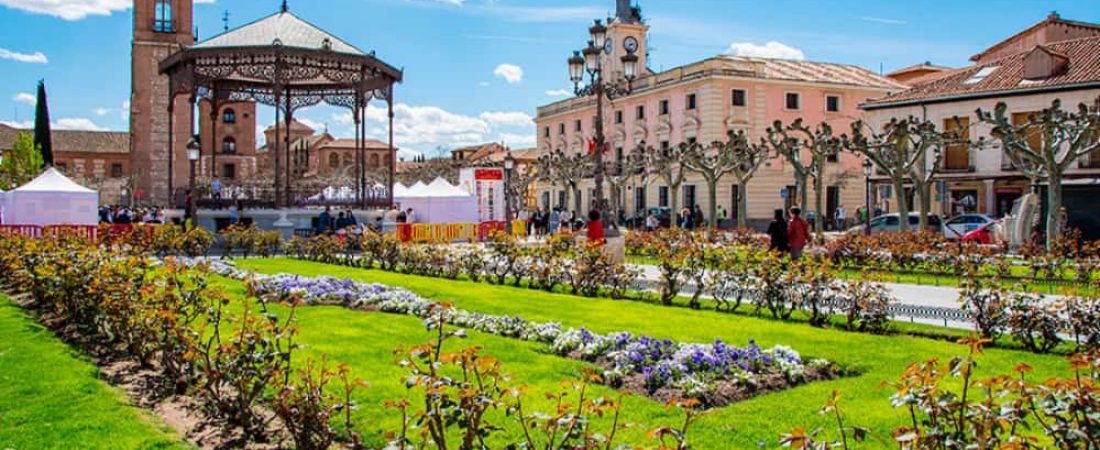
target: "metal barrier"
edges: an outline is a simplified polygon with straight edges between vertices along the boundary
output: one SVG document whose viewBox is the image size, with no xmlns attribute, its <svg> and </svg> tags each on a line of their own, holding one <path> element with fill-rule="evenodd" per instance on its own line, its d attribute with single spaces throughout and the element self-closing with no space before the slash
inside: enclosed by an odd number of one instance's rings
<svg viewBox="0 0 1100 450">
<path fill-rule="evenodd" d="M 0 236 L 10 236 L 14 235 L 37 239 L 45 237 L 51 239 L 55 239 L 64 233 L 72 234 L 97 242 L 98 238 L 98 227 L 94 225 L 54 225 L 50 226 L 26 225 L 0 225 Z"/>
<path fill-rule="evenodd" d="M 493 221 L 478 223 L 410 224 L 396 224 L 396 236 L 400 241 L 421 243 L 432 242 L 472 242 L 485 241 L 491 233 L 495 231 L 504 232 L 508 229 L 509 223 L 501 221 Z M 516 236 L 526 236 L 526 226 L 524 221 L 516 221 L 511 223 L 511 228 Z"/>
</svg>

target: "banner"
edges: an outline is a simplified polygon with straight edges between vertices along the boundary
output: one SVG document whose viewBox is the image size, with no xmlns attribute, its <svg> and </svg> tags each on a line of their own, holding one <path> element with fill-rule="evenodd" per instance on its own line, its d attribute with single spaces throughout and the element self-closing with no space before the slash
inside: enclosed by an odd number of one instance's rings
<svg viewBox="0 0 1100 450">
<path fill-rule="evenodd" d="M 500 168 L 470 168 L 461 170 L 459 179 L 460 187 L 475 195 L 478 201 L 478 217 L 480 222 L 499 221 L 505 221 L 505 209 L 504 170 Z"/>
</svg>

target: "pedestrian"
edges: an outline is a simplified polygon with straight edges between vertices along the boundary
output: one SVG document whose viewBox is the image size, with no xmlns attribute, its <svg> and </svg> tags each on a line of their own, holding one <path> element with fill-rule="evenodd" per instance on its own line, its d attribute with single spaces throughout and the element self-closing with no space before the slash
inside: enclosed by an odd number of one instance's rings
<svg viewBox="0 0 1100 450">
<path fill-rule="evenodd" d="M 561 223 L 562 215 L 558 208 L 554 208 L 549 217 L 549 235 L 553 236 L 552 235 L 556 234 Z"/>
<path fill-rule="evenodd" d="M 588 213 L 587 233 L 586 236 L 588 244 L 592 246 L 602 247 L 606 242 L 603 224 L 600 217 L 600 213 L 594 209 Z"/>
<path fill-rule="evenodd" d="M 725 222 L 727 219 L 727 211 L 723 206 L 719 205 L 717 213 L 717 225 L 720 229 L 725 226 Z"/>
<path fill-rule="evenodd" d="M 406 212 L 402 210 L 398 209 L 395 218 L 396 223 L 401 224 L 407 223 L 408 218 Z"/>
<path fill-rule="evenodd" d="M 231 205 L 229 212 L 229 220 L 231 225 L 237 225 L 239 222 L 239 211 L 236 203 Z"/>
<path fill-rule="evenodd" d="M 692 220 L 694 227 L 701 228 L 706 226 L 706 221 L 703 213 L 700 206 L 697 203 L 691 217 L 694 219 Z"/>
<path fill-rule="evenodd" d="M 645 218 L 645 228 L 647 232 L 654 232 L 659 225 L 659 221 L 654 212 L 652 212 Z"/>
<path fill-rule="evenodd" d="M 842 204 L 835 211 L 835 215 L 836 231 L 842 231 L 845 229 L 846 221 L 846 213 Z"/>
<path fill-rule="evenodd" d="M 406 223 L 413 224 L 411 223 L 416 223 L 416 218 L 414 210 L 412 208 L 408 208 L 406 212 Z"/>
<path fill-rule="evenodd" d="M 804 248 L 809 244 L 811 239 L 808 222 L 801 217 L 802 211 L 800 207 L 791 207 L 790 212 L 791 218 L 787 227 L 788 241 L 790 248 L 790 252 L 792 261 L 798 261 L 802 255 Z"/>
<path fill-rule="evenodd" d="M 689 230 L 693 228 L 692 225 L 692 211 L 687 207 L 683 207 L 680 211 L 679 216 L 679 220 L 681 228 Z"/>
<path fill-rule="evenodd" d="M 210 186 L 211 190 L 211 196 L 213 200 L 215 205 L 215 209 L 221 209 L 222 189 L 223 187 L 221 181 L 216 177 L 211 180 Z"/>
<path fill-rule="evenodd" d="M 332 227 L 332 222 L 331 209 L 327 205 L 319 216 L 318 221 L 316 233 L 319 234 L 324 234 L 330 232 Z"/>
<path fill-rule="evenodd" d="M 789 252 L 789 246 L 787 224 L 782 209 L 774 209 L 774 217 L 767 229 L 767 233 L 770 239 L 769 248 L 770 251 L 775 251 L 784 253 Z"/>
</svg>

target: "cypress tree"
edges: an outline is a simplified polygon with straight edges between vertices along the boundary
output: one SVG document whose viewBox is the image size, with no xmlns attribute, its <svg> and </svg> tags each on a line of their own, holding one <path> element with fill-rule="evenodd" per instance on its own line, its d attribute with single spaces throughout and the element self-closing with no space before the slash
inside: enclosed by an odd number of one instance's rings
<svg viewBox="0 0 1100 450">
<path fill-rule="evenodd" d="M 50 123 L 46 92 L 44 83 L 41 79 L 38 84 L 34 132 L 34 143 L 41 153 L 44 164 L 48 167 L 52 167 L 54 162 L 50 127 Z"/>
</svg>

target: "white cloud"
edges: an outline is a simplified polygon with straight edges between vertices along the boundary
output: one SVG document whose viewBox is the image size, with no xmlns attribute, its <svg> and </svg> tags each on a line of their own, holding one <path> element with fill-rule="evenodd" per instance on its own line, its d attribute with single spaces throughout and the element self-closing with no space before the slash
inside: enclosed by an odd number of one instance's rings
<svg viewBox="0 0 1100 450">
<path fill-rule="evenodd" d="M 51 124 L 51 129 L 58 130 L 97 131 L 106 131 L 106 129 L 99 126 L 87 118 L 62 118 Z M 29 130 L 34 128 L 34 122 L 30 120 L 18 122 L 10 121 L 0 121 L 2 124 L 16 128 Z"/>
<path fill-rule="evenodd" d="M 478 116 L 483 120 L 494 126 L 509 126 L 526 127 L 533 126 L 533 118 L 528 114 L 521 112 L 484 112 Z"/>
<path fill-rule="evenodd" d="M 801 60 L 805 59 L 804 53 L 800 50 L 777 41 L 769 41 L 763 45 L 759 45 L 751 42 L 735 42 L 730 45 L 727 53 L 739 56 L 771 58 L 784 59 Z"/>
<path fill-rule="evenodd" d="M 859 20 L 876 23 L 890 25 L 905 25 L 909 23 L 904 20 L 893 19 L 885 18 L 870 16 L 862 16 Z"/>
<path fill-rule="evenodd" d="M 549 90 L 545 91 L 546 95 L 553 97 L 567 97 L 573 95 L 572 91 L 565 89 L 558 89 L 556 90 Z"/>
<path fill-rule="evenodd" d="M 21 53 L 9 50 L 4 48 L 0 48 L 0 59 L 6 59 L 25 63 L 44 64 L 48 63 L 48 58 L 41 52 L 37 52 L 30 54 Z"/>
<path fill-rule="evenodd" d="M 530 22 L 566 22 L 589 21 L 594 17 L 600 17 L 608 12 L 604 9 L 593 7 L 518 6 L 504 6 L 492 5 L 484 8 L 489 13 L 517 21 Z"/>
<path fill-rule="evenodd" d="M 105 16 L 117 11 L 129 10 L 134 2 L 130 0 L 0 0 L 0 5 L 37 14 L 54 16 L 65 20 L 74 21 L 82 20 L 89 16 Z M 214 4 L 216 0 L 195 0 L 195 4 Z"/>
<path fill-rule="evenodd" d="M 105 131 L 105 128 L 100 127 L 90 120 L 86 118 L 62 118 L 52 125 L 53 128 L 65 130 L 94 131 Z"/>
<path fill-rule="evenodd" d="M 304 117 L 296 117 L 295 120 L 313 129 L 318 133 L 322 132 L 327 129 L 326 124 L 315 120 Z"/>
<path fill-rule="evenodd" d="M 487 87 L 491 85 L 490 84 L 488 81 L 481 81 L 480 83 L 479 81 L 479 86 L 483 87 Z"/>
<path fill-rule="evenodd" d="M 439 3 L 456 6 L 461 6 L 463 5 L 465 0 L 431 0 L 437 3 Z"/>
<path fill-rule="evenodd" d="M 494 75 L 503 79 L 510 84 L 517 84 L 522 81 L 524 74 L 523 69 L 517 65 L 509 64 L 500 64 L 495 69 L 493 73 Z"/>
<path fill-rule="evenodd" d="M 22 103 L 31 106 L 36 106 L 36 96 L 32 94 L 28 93 L 19 93 L 13 97 L 13 100 L 18 103 Z"/>
<path fill-rule="evenodd" d="M 514 149 L 517 148 L 534 147 L 536 144 L 536 137 L 534 133 L 521 134 L 505 133 L 500 133 L 498 141 L 503 142 L 505 145 Z"/>
<path fill-rule="evenodd" d="M 94 109 L 93 112 L 96 116 L 102 117 L 108 114 L 110 111 L 109 109 L 101 107 Z"/>
</svg>

